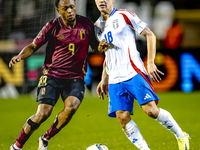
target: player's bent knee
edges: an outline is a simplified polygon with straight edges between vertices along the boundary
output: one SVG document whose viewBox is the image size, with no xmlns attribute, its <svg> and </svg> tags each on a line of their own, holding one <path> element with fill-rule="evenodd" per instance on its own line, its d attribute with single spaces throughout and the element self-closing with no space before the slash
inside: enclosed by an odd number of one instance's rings
<svg viewBox="0 0 200 150">
<path fill-rule="evenodd" d="M 39 112 L 34 116 L 37 118 L 37 122 L 42 122 L 48 118 L 50 116 L 51 112 L 47 112 L 43 111 L 44 112 Z"/>
<path fill-rule="evenodd" d="M 160 110 L 154 109 L 148 109 L 144 111 L 146 112 L 145 113 L 150 117 L 156 119 L 158 117 L 159 111 Z"/>
<path fill-rule="evenodd" d="M 142 108 L 147 115 L 152 118 L 154 118 L 154 119 L 158 117 L 159 112 L 159 108 L 156 106 L 154 101 L 152 101 L 146 104 L 142 105 Z"/>
<path fill-rule="evenodd" d="M 64 109 L 64 113 L 67 114 L 73 115 L 76 111 L 78 108 L 79 107 L 72 106 L 68 106 L 70 107 L 65 107 Z"/>
<path fill-rule="evenodd" d="M 81 103 L 79 99 L 75 97 L 70 97 L 73 98 L 65 101 L 65 106 L 64 111 L 67 112 L 72 112 L 70 113 L 76 112 L 76 111 L 79 107 Z"/>
<path fill-rule="evenodd" d="M 122 126 L 124 126 L 131 120 L 130 113 L 127 111 L 116 111 L 116 116 L 119 122 Z"/>
</svg>

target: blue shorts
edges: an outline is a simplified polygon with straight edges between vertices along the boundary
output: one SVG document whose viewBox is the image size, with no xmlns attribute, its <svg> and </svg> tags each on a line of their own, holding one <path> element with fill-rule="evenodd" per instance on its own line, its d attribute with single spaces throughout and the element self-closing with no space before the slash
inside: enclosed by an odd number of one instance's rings
<svg viewBox="0 0 200 150">
<path fill-rule="evenodd" d="M 140 73 L 138 74 L 132 78 L 126 81 L 115 84 L 109 84 L 108 93 L 109 91 L 109 106 L 108 115 L 111 117 L 116 117 L 115 111 L 122 110 L 132 112 L 133 110 L 133 106 L 134 100 L 135 98 L 138 102 L 140 106 L 148 102 L 152 101 L 159 100 L 158 96 L 154 93 L 153 87 L 150 81 L 150 77 L 147 75 Z"/>
</svg>

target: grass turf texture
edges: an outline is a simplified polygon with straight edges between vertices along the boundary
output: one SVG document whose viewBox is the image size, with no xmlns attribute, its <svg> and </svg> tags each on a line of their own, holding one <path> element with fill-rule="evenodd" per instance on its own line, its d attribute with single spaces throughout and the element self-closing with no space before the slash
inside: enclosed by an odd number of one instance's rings
<svg viewBox="0 0 200 150">
<path fill-rule="evenodd" d="M 117 122 L 116 118 L 111 118 L 107 116 L 108 98 L 104 101 L 92 96 L 87 96 L 74 116 L 71 121 L 62 131 L 50 140 L 49 145 L 49 150 L 85 150 L 90 145 L 97 143 L 105 144 L 110 150 L 136 150 L 137 148 L 127 139 L 122 131 L 120 124 Z M 191 150 L 200 150 L 200 118 L 199 116 L 200 112 L 199 108 L 200 100 L 200 92 L 198 91 L 186 94 L 181 92 L 157 93 L 161 100 L 159 102 L 158 106 L 167 110 L 170 112 L 183 130 L 189 133 L 192 139 L 190 143 Z M 10 145 L 13 143 L 18 136 L 25 122 L 31 115 L 35 114 L 38 104 L 28 96 L 20 96 L 18 100 L 6 99 L 8 100 L 1 99 L 0 112 L 1 119 L 0 128 L 0 150 L 8 150 Z M 173 134 L 168 131 L 157 122 L 146 115 L 135 100 L 134 114 L 132 117 L 133 119 L 139 127 L 143 136 L 152 150 L 178 150 L 177 142 Z M 43 123 L 37 131 L 36 130 L 25 145 L 23 150 L 36 150 L 38 147 L 38 138 L 50 127 L 54 120 L 57 113 L 63 109 L 63 103 L 60 99 L 54 108 L 53 112 L 46 122 Z"/>
</svg>

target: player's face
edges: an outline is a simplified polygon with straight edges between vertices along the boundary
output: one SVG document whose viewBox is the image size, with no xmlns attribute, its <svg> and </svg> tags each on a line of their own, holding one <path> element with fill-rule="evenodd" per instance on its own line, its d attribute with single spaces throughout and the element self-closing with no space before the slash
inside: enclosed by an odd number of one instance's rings
<svg viewBox="0 0 200 150">
<path fill-rule="evenodd" d="M 63 20 L 69 22 L 74 22 L 76 17 L 76 5 L 74 0 L 60 0 L 58 7 L 58 9 L 57 9 L 59 14 L 60 14 Z"/>
<path fill-rule="evenodd" d="M 101 13 L 103 13 L 107 14 L 112 12 L 113 8 L 113 4 L 115 0 L 95 0 L 97 7 Z"/>
</svg>

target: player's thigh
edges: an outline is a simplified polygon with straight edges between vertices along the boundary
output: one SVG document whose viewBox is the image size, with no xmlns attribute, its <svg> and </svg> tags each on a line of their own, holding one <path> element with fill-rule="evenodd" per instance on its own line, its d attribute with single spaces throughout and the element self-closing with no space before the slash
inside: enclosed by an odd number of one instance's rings
<svg viewBox="0 0 200 150">
<path fill-rule="evenodd" d="M 41 120 L 43 122 L 45 120 L 51 115 L 53 108 L 53 106 L 48 104 L 39 104 L 38 107 L 37 111 L 35 115 L 31 117 L 31 120 L 36 123 L 41 123 Z"/>
<path fill-rule="evenodd" d="M 75 101 L 78 99 L 81 103 L 84 97 L 85 88 L 84 84 L 85 86 L 85 82 L 81 79 L 70 79 L 72 80 L 68 80 L 66 85 L 63 89 L 62 94 L 61 92 L 61 96 L 64 102 L 65 101 L 68 99 L 70 99 L 70 103 L 72 98 L 73 100 L 74 98 L 74 102 Z"/>
<path fill-rule="evenodd" d="M 77 97 L 73 96 L 71 96 L 67 97 L 64 101 L 64 110 L 70 112 L 68 113 L 72 113 L 72 114 L 76 112 L 76 111 L 79 107 L 81 103 L 81 102 Z"/>
<path fill-rule="evenodd" d="M 143 75 L 143 76 L 140 74 L 138 74 L 131 79 L 127 81 L 122 82 L 122 84 L 126 89 L 138 102 L 140 106 L 145 104 L 151 101 L 159 100 L 158 96 L 155 93 L 151 86 L 151 84 L 148 78 L 148 76 Z"/>
<path fill-rule="evenodd" d="M 134 98 L 130 95 L 129 94 L 127 90 L 120 84 L 109 84 L 108 93 L 109 91 L 109 116 L 112 117 L 116 117 L 116 113 L 115 112 L 120 110 L 124 111 L 128 111 L 129 112 L 133 111 L 133 104 Z"/>
<path fill-rule="evenodd" d="M 123 122 L 127 121 L 129 121 L 125 123 L 128 123 L 130 121 L 131 117 L 130 116 L 130 112 L 128 111 L 127 111 L 120 110 L 116 111 L 116 116 L 118 120 Z"/>
<path fill-rule="evenodd" d="M 37 100 L 39 103 L 40 104 L 45 104 L 53 106 L 55 105 L 59 97 L 61 91 L 60 90 L 62 86 L 60 79 L 59 79 L 49 76 L 44 75 L 44 76 L 41 77 L 38 85 L 37 92 Z"/>
<path fill-rule="evenodd" d="M 141 106 L 145 113 L 149 116 L 153 118 L 157 118 L 160 110 L 157 106 L 155 102 L 153 101 L 151 101 L 142 105 Z"/>
</svg>

